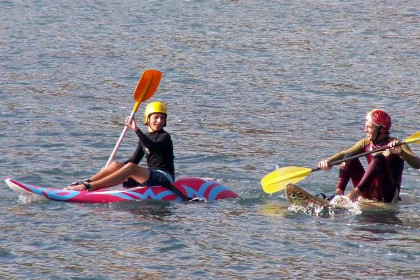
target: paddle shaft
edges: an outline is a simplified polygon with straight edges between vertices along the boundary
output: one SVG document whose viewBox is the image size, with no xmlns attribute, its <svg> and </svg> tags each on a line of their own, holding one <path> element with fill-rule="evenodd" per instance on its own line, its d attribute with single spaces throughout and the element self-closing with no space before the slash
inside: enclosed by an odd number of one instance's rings
<svg viewBox="0 0 420 280">
<path fill-rule="evenodd" d="M 332 162 L 331 161 L 331 166 L 338 165 L 344 162 L 351 160 L 368 155 L 374 153 L 378 152 L 383 151 L 390 148 L 390 147 L 386 145 L 376 149 L 362 153 L 356 155 Z M 399 143 L 394 146 L 400 146 L 404 144 L 414 142 L 415 140 L 411 141 L 402 141 Z M 321 169 L 319 167 L 311 169 L 311 172 L 316 171 Z"/>
<path fill-rule="evenodd" d="M 302 180 L 306 177 L 312 172 L 317 171 L 322 169 L 320 168 L 308 168 L 295 166 L 291 166 L 278 169 L 265 176 L 261 181 L 261 184 L 265 192 L 270 194 L 281 190 L 285 188 L 289 183 L 296 183 Z M 331 166 L 340 164 L 346 161 L 352 160 L 366 155 L 385 150 L 391 148 L 386 145 L 376 149 L 339 160 L 338 161 L 330 162 Z M 420 144 L 420 131 L 411 136 L 395 145 L 396 146 L 400 146 L 404 144 L 412 143 L 416 143 Z"/>
<path fill-rule="evenodd" d="M 125 126 L 116 144 L 114 149 L 105 166 L 106 167 L 112 162 L 120 146 L 127 131 L 127 126 Z M 137 107 L 139 106 L 135 106 L 130 116 L 129 121 L 130 122 L 132 121 L 137 110 L 134 110 L 137 108 L 135 107 L 139 108 Z M 139 102 L 135 103 L 138 104 L 139 104 Z"/>
<path fill-rule="evenodd" d="M 129 118 L 129 122 L 133 121 L 134 116 L 138 109 L 141 102 L 143 102 L 151 98 L 156 90 L 158 86 L 162 76 L 161 72 L 157 70 L 147 69 L 149 70 L 144 71 L 138 83 L 134 92 L 134 99 L 136 102 L 131 114 Z M 108 166 L 113 160 L 118 149 L 121 144 L 124 137 L 127 131 L 127 126 L 125 126 L 117 142 L 113 151 L 106 164 L 104 168 Z"/>
</svg>

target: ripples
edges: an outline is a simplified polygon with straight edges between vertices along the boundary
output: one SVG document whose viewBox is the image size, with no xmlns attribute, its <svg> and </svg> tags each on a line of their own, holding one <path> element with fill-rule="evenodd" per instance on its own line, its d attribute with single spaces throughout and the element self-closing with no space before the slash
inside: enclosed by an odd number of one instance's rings
<svg viewBox="0 0 420 280">
<path fill-rule="evenodd" d="M 134 105 L 132 95 L 141 72 L 149 67 L 164 71 L 162 81 L 152 100 L 165 100 L 169 109 L 167 129 L 174 137 L 177 176 L 211 177 L 235 190 L 241 198 L 202 204 L 147 202 L 100 205 L 72 204 L 19 198 L 3 184 L 0 198 L 1 230 L 0 244 L 1 278 L 64 279 L 79 277 L 94 279 L 188 279 L 192 278 L 215 279 L 303 278 L 348 279 L 417 278 L 418 245 L 415 240 L 419 225 L 418 204 L 403 204 L 388 210 L 363 210 L 357 214 L 346 212 L 318 212 L 312 215 L 293 210 L 282 192 L 268 196 L 261 190 L 260 179 L 275 168 L 294 165 L 314 167 L 319 160 L 349 146 L 363 136 L 363 116 L 372 108 L 385 108 L 393 117 L 394 135 L 404 138 L 418 130 L 419 85 L 417 81 L 419 65 L 416 36 L 417 7 L 413 1 L 377 2 L 274 1 L 262 3 L 249 1 L 145 1 L 142 5 L 126 0 L 99 4 L 87 0 L 82 5 L 70 2 L 3 1 L 0 28 L 1 67 L 0 86 L 0 169 L 3 174 L 32 184 L 57 187 L 90 175 L 104 166 L 123 128 L 124 120 Z M 331 192 L 336 180 L 336 172 L 318 172 L 299 183 L 310 192 Z M 418 171 L 407 168 L 404 173 L 404 192 L 417 194 Z M 137 140 L 133 133 L 128 133 L 117 155 L 118 161 L 130 157 Z M 143 104 L 136 117 L 141 119 Z"/>
</svg>

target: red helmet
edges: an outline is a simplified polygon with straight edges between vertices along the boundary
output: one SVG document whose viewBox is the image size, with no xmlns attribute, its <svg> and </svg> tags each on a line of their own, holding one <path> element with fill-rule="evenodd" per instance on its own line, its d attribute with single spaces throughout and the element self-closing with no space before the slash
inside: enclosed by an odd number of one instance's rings
<svg viewBox="0 0 420 280">
<path fill-rule="evenodd" d="M 376 125 L 377 126 L 382 126 L 387 131 L 389 131 L 391 127 L 391 118 L 389 114 L 382 110 L 376 109 L 375 109 L 371 111 L 366 115 L 366 120 L 370 121 Z"/>
</svg>

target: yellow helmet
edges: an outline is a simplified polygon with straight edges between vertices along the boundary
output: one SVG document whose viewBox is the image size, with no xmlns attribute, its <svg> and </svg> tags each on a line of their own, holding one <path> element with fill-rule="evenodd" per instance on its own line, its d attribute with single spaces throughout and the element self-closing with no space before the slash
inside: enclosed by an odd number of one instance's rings
<svg viewBox="0 0 420 280">
<path fill-rule="evenodd" d="M 149 116 L 154 113 L 161 113 L 167 115 L 167 109 L 165 105 L 161 102 L 151 102 L 153 103 L 148 104 L 145 110 L 144 117 L 144 124 L 147 124 Z M 166 126 L 166 123 L 165 124 Z"/>
</svg>

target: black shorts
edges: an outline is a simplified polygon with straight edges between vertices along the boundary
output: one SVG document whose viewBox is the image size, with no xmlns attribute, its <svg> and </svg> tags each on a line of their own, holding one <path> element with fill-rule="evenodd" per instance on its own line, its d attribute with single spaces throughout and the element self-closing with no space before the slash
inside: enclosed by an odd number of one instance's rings
<svg viewBox="0 0 420 280">
<path fill-rule="evenodd" d="M 146 182 L 142 183 L 137 182 L 137 181 L 130 177 L 127 181 L 123 182 L 123 187 L 126 188 L 130 188 L 140 186 L 158 186 L 170 184 L 174 181 L 171 175 L 166 172 L 159 170 L 157 170 L 149 169 L 150 173 L 150 177 L 149 178 Z"/>
</svg>

